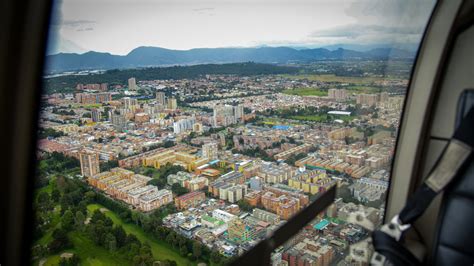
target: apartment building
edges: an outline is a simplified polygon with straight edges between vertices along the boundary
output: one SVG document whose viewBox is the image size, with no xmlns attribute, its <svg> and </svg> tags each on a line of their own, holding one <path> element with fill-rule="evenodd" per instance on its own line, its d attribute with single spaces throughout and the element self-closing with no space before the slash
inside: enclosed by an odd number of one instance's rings
<svg viewBox="0 0 474 266">
<path fill-rule="evenodd" d="M 205 193 L 200 191 L 195 191 L 183 195 L 178 197 L 176 197 L 175 202 L 176 207 L 180 210 L 185 210 L 189 208 L 198 206 L 198 205 L 206 199 Z"/>
</svg>

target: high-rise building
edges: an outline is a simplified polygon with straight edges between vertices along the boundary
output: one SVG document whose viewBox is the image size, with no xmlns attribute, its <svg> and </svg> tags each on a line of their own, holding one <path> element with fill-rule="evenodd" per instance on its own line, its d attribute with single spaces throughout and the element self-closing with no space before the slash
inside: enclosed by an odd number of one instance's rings
<svg viewBox="0 0 474 266">
<path fill-rule="evenodd" d="M 166 106 L 166 96 L 164 92 L 159 91 L 157 92 L 156 93 L 156 100 L 157 104 L 162 106 Z"/>
<path fill-rule="evenodd" d="M 262 183 L 263 183 L 261 178 L 257 176 L 250 178 L 250 188 L 253 190 L 258 191 L 262 190 Z"/>
<path fill-rule="evenodd" d="M 334 99 L 337 101 L 343 101 L 347 99 L 347 91 L 344 89 L 329 89 L 328 92 L 328 98 Z"/>
<path fill-rule="evenodd" d="M 101 83 L 100 86 L 100 90 L 103 91 L 107 91 L 108 89 L 108 84 L 106 83 Z"/>
<path fill-rule="evenodd" d="M 193 127 L 196 122 L 196 120 L 194 116 L 192 117 L 187 119 L 183 119 L 173 123 L 173 130 L 175 134 L 179 134 L 186 131 L 190 131 L 193 130 Z"/>
<path fill-rule="evenodd" d="M 122 99 L 124 103 L 124 108 L 133 112 L 137 109 L 138 105 L 138 100 L 134 98 L 126 97 L 122 98 Z"/>
<path fill-rule="evenodd" d="M 245 185 L 236 185 L 229 187 L 227 190 L 227 200 L 232 203 L 234 203 L 240 200 L 244 197 L 247 192 L 247 186 Z"/>
<path fill-rule="evenodd" d="M 370 106 L 374 106 L 380 99 L 380 95 L 378 94 L 358 94 L 356 97 L 356 103 L 358 104 Z"/>
<path fill-rule="evenodd" d="M 76 101 L 77 102 L 83 104 L 93 104 L 107 102 L 112 100 L 111 94 L 109 93 L 78 93 L 75 95 Z"/>
<path fill-rule="evenodd" d="M 236 105 L 238 106 L 233 106 L 233 109 L 235 120 L 238 123 L 244 122 L 244 109 L 243 105 Z"/>
<path fill-rule="evenodd" d="M 81 172 L 82 176 L 89 177 L 91 177 L 99 173 L 100 173 L 99 162 L 99 154 L 91 151 L 85 150 L 83 150 L 80 154 L 80 158 Z"/>
<path fill-rule="evenodd" d="M 387 102 L 389 98 L 389 96 L 388 92 L 383 92 L 381 93 L 380 94 L 380 102 Z"/>
<path fill-rule="evenodd" d="M 226 137 L 225 135 L 222 131 L 218 133 L 219 141 L 219 145 L 220 143 L 221 147 L 225 147 L 226 145 Z"/>
<path fill-rule="evenodd" d="M 218 157 L 218 144 L 214 142 L 209 142 L 211 143 L 204 144 L 202 147 L 202 155 L 204 158 L 208 158 L 210 160 L 216 160 Z"/>
<path fill-rule="evenodd" d="M 237 123 L 244 122 L 244 109 L 243 105 L 232 106 L 230 105 L 219 105 L 213 108 L 213 126 L 217 127 L 218 126 L 226 126 Z"/>
<path fill-rule="evenodd" d="M 110 120 L 112 124 L 116 129 L 121 131 L 126 125 L 126 119 L 124 115 L 115 113 L 116 112 L 111 112 L 110 116 Z"/>
<path fill-rule="evenodd" d="M 136 84 L 136 80 L 133 76 L 132 78 L 129 78 L 128 81 L 128 89 L 131 90 L 135 91 L 137 88 Z"/>
<path fill-rule="evenodd" d="M 93 122 L 99 122 L 101 119 L 101 111 L 98 109 L 92 109 L 91 116 Z"/>
<path fill-rule="evenodd" d="M 167 102 L 168 104 L 168 109 L 172 110 L 176 110 L 177 108 L 177 99 L 175 98 L 169 98 Z"/>
</svg>

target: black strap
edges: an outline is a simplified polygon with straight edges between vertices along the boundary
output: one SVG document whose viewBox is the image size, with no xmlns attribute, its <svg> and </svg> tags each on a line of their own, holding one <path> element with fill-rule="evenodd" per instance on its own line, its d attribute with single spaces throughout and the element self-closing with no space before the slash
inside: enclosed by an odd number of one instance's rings
<svg viewBox="0 0 474 266">
<path fill-rule="evenodd" d="M 372 233 L 372 238 L 375 251 L 379 253 L 384 255 L 392 264 L 397 265 L 408 265 L 406 266 L 416 265 L 420 264 L 419 260 L 399 242 L 392 237 L 385 233 L 381 231 L 377 230 Z"/>
<path fill-rule="evenodd" d="M 423 185 L 419 187 L 413 195 L 407 202 L 405 206 L 399 215 L 399 218 L 402 224 L 410 224 L 417 220 L 425 211 L 429 206 L 432 201 L 435 197 L 440 191 L 435 191 L 428 186 L 424 182 Z M 453 139 L 472 147 L 470 148 L 474 147 L 474 107 L 472 107 L 465 117 L 462 120 L 459 126 L 456 130 L 454 134 Z M 450 182 L 455 179 L 458 174 L 454 172 L 454 176 Z M 436 166 L 438 165 L 439 161 L 438 162 L 431 172 L 436 171 Z M 444 152 L 440 157 L 440 161 L 445 154 Z M 467 158 L 466 161 L 470 161 Z"/>
<path fill-rule="evenodd" d="M 472 149 L 474 146 L 474 107 L 473 106 L 462 120 L 459 126 L 456 130 L 451 141 L 445 149 L 427 179 L 416 191 L 410 198 L 403 209 L 399 214 L 397 223 L 404 225 L 410 225 L 420 217 L 426 210 L 436 195 L 445 189 L 459 174 L 461 168 L 469 161 L 472 156 Z M 421 262 L 402 244 L 403 238 L 403 230 L 399 240 L 385 232 L 381 230 L 373 231 L 372 238 L 375 251 L 384 256 L 391 263 L 395 265 L 419 265 Z"/>
<path fill-rule="evenodd" d="M 428 207 L 437 194 L 437 193 L 430 188 L 425 184 L 423 184 L 410 198 L 403 209 L 399 214 L 399 218 L 402 224 L 411 224 L 421 216 Z"/>
<path fill-rule="evenodd" d="M 462 120 L 453 137 L 454 138 L 470 146 L 470 147 L 474 147 L 474 107 L 471 107 L 471 108 L 464 118 Z"/>
<path fill-rule="evenodd" d="M 230 265 L 240 266 L 243 265 L 247 266 L 256 265 L 268 265 L 271 263 L 270 256 L 274 249 L 284 244 L 288 240 L 294 236 L 320 213 L 333 203 L 336 195 L 336 184 L 325 192 L 321 193 L 311 204 L 291 218 L 283 225 L 274 232 L 272 236 L 262 241 L 250 250 L 232 262 Z"/>
</svg>

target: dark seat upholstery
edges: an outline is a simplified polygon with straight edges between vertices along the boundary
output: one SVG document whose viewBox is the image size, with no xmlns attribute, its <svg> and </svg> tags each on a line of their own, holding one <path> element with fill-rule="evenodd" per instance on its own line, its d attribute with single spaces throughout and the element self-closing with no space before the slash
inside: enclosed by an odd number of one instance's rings
<svg viewBox="0 0 474 266">
<path fill-rule="evenodd" d="M 474 161 L 472 155 L 469 161 L 453 183 L 448 186 L 443 196 L 437 227 L 437 236 L 430 265 L 474 265 Z M 461 96 L 458 106 L 456 124 L 458 126 L 462 118 L 474 104 L 474 90 L 466 90 Z"/>
</svg>

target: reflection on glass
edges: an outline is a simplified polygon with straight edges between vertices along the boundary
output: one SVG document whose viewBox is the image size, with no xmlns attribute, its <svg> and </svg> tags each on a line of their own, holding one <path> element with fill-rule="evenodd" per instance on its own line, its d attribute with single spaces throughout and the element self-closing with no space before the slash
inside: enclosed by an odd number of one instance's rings
<svg viewBox="0 0 474 266">
<path fill-rule="evenodd" d="M 289 241 L 274 251 L 271 262 L 275 265 L 342 265 L 356 262 L 365 255 L 363 243 L 350 252 L 350 245 L 367 237 L 369 230 L 379 226 L 383 217 L 400 117 L 414 59 L 433 1 L 354 1 L 339 3 L 324 1 L 291 1 L 287 3 L 222 2 L 104 1 L 65 1 L 56 5 L 52 22 L 41 108 L 35 200 L 35 225 L 32 261 L 34 265 L 152 265 L 225 264 L 249 250 L 332 186 L 338 186 L 337 200 Z"/>
</svg>

